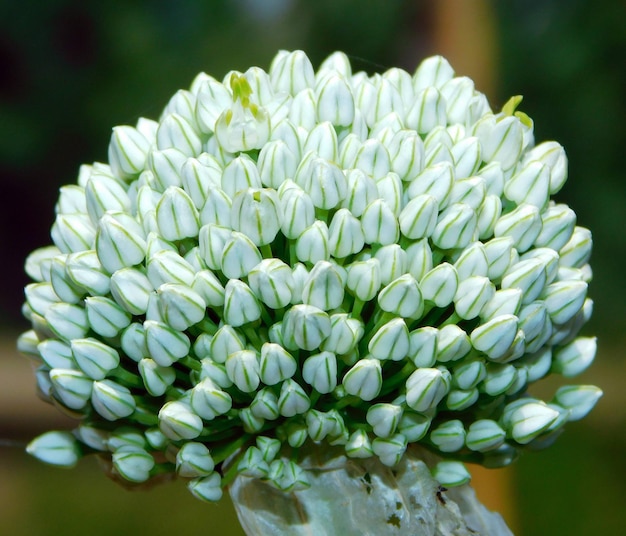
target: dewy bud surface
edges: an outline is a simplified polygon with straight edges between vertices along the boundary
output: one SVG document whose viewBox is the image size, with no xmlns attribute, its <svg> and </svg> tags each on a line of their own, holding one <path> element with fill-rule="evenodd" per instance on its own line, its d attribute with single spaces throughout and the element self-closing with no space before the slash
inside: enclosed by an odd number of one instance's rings
<svg viewBox="0 0 626 536">
<path fill-rule="evenodd" d="M 221 80 L 204 73 L 170 99 L 157 121 L 146 119 L 113 128 L 104 163 L 81 166 L 76 184 L 61 188 L 49 245 L 27 257 L 24 314 L 32 326 L 19 340 L 18 349 L 37 362 L 36 383 L 42 397 L 81 419 L 74 432 L 49 432 L 32 441 L 27 451 L 47 463 L 70 467 L 89 451 L 108 456 L 119 478 L 141 483 L 167 470 L 189 480 L 192 495 L 215 502 L 236 473 L 262 479 L 286 492 L 305 488 L 310 480 L 294 449 L 309 445 L 332 445 L 354 458 L 378 457 L 383 464 L 396 466 L 411 443 L 421 443 L 451 459 L 438 464 L 433 474 L 444 486 L 461 485 L 470 479 L 460 459 L 489 465 L 510 463 L 521 450 L 547 446 L 565 423 L 585 417 L 603 393 L 591 385 L 564 385 L 546 402 L 528 396 L 534 383 L 553 373 L 569 378 L 585 372 L 596 356 L 596 338 L 580 332 L 594 308 L 588 294 L 592 237 L 571 208 L 550 198 L 564 187 L 568 175 L 566 150 L 554 140 L 535 144 L 532 119 L 516 109 L 522 97 L 514 97 L 500 110 L 493 110 L 470 78 L 459 76 L 441 55 L 426 59 L 412 73 L 396 68 L 379 75 L 353 71 L 346 54 L 334 53 L 316 70 L 303 51 L 280 51 L 267 71 L 258 67 L 230 72 Z"/>
</svg>

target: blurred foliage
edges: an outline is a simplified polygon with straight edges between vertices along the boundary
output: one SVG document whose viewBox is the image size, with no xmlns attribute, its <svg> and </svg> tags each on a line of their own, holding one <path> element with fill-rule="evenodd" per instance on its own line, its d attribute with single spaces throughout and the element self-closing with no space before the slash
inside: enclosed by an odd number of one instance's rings
<svg viewBox="0 0 626 536">
<path fill-rule="evenodd" d="M 50 243 L 49 232 L 59 185 L 74 182 L 80 163 L 105 160 L 112 125 L 134 123 L 139 116 L 157 117 L 170 96 L 202 70 L 221 78 L 231 68 L 242 69 L 255 64 L 266 68 L 277 49 L 305 49 L 316 65 L 333 50 L 341 49 L 350 54 L 355 68 L 373 72 L 397 65 L 412 71 L 422 57 L 436 52 L 433 41 L 434 3 L 427 0 L 109 0 L 23 0 L 0 2 L 0 180 L 4 203 L 0 211 L 1 275 L 5 283 L 0 304 L 0 324 L 12 334 L 26 323 L 18 317 L 25 283 L 23 260 L 33 248 Z M 570 161 L 570 180 L 556 199 L 570 204 L 579 216 L 579 223 L 594 231 L 594 280 L 590 292 L 597 305 L 588 333 L 599 333 L 602 341 L 622 342 L 626 326 L 621 307 L 626 297 L 626 279 L 622 274 L 626 253 L 623 146 L 626 141 L 626 71 L 622 59 L 626 57 L 625 6 L 623 0 L 493 0 L 499 38 L 498 85 L 493 105 L 498 108 L 511 94 L 525 95 L 521 108 L 535 120 L 537 140 L 556 139 L 566 147 Z M 182 528 L 186 534 L 213 532 L 239 536 L 229 503 L 213 508 L 191 499 L 180 483 L 129 496 L 103 477 L 94 465 L 82 465 L 76 472 L 60 473 L 21 456 L 4 456 L 0 465 L 0 498 L 13 509 L 0 511 L 4 532 L 21 535 L 166 533 Z M 523 457 L 518 464 L 519 534 L 582 535 L 595 533 L 618 534 L 626 519 L 616 514 L 625 495 L 619 485 L 625 469 L 613 466 L 626 445 L 626 438 L 609 429 L 591 434 L 583 422 L 548 451 Z M 624 359 L 622 349 L 600 359 Z"/>
</svg>

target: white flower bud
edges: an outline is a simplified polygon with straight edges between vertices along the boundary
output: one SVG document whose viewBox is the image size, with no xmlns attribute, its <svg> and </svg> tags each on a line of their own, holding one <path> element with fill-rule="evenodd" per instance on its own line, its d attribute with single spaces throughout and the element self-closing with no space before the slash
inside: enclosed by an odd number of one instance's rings
<svg viewBox="0 0 626 536">
<path fill-rule="evenodd" d="M 331 323 L 328 314 L 315 306 L 302 304 L 304 305 L 295 305 L 288 310 L 283 319 L 283 336 L 288 348 L 294 350 L 300 348 L 306 350 L 313 350 L 319 347 L 324 340 L 330 335 L 331 329 Z"/>
<path fill-rule="evenodd" d="M 286 190 L 280 195 L 280 208 L 282 216 L 281 230 L 286 237 L 292 239 L 297 239 L 304 231 L 315 223 L 315 207 L 311 198 L 308 194 L 294 183 L 290 183 L 295 186 Z"/>
<path fill-rule="evenodd" d="M 202 258 L 205 262 L 208 268 L 215 270 L 220 270 L 221 268 L 224 247 L 228 241 L 232 238 L 232 229 L 214 224 L 207 224 L 200 228 L 198 240 L 199 242 L 199 251 Z"/>
<path fill-rule="evenodd" d="M 522 151 L 523 145 L 523 132 L 522 125 L 518 118 L 511 116 L 502 117 L 497 119 L 492 115 L 485 115 L 474 127 L 474 133 L 479 139 L 481 144 L 483 161 L 488 162 L 499 161 L 504 171 L 509 170 L 516 164 Z"/>
<path fill-rule="evenodd" d="M 231 94 L 227 88 L 222 84 L 211 78 L 209 78 L 201 83 L 198 89 L 196 97 L 195 114 L 196 122 L 203 133 L 210 133 L 214 131 L 216 122 L 223 110 L 232 105 L 232 99 Z"/>
<path fill-rule="evenodd" d="M 486 354 L 489 359 L 497 361 L 506 355 L 513 343 L 517 334 L 518 328 L 518 318 L 511 314 L 504 314 L 498 316 L 479 326 L 473 330 L 470 336 L 473 347 L 477 350 Z"/>
<path fill-rule="evenodd" d="M 509 419 L 510 423 L 509 425 L 512 438 L 518 443 L 523 444 L 527 444 L 551 426 L 555 420 L 559 417 L 559 412 L 543 403 L 533 402 L 526 402 L 517 407 L 511 414 Z"/>
<path fill-rule="evenodd" d="M 420 136 L 410 130 L 401 130 L 394 134 L 387 146 L 391 161 L 391 169 L 404 181 L 410 182 L 419 175 L 423 168 L 424 162 L 424 147 Z"/>
<path fill-rule="evenodd" d="M 59 197 L 55 206 L 55 214 L 70 214 L 81 213 L 83 214 L 87 212 L 86 204 L 85 191 L 84 187 L 77 185 L 68 185 L 60 187 L 59 191 Z"/>
<path fill-rule="evenodd" d="M 248 275 L 248 282 L 252 291 L 264 304 L 273 309 L 283 308 L 290 303 L 294 286 L 293 276 L 290 267 L 278 259 L 272 259 L 264 259 L 252 269 Z"/>
<path fill-rule="evenodd" d="M 297 368 L 297 364 L 294 358 L 283 347 L 278 344 L 272 343 L 264 343 L 261 348 L 260 368 L 259 372 L 261 381 L 267 385 L 274 385 L 284 380 L 291 378 L 295 373 Z"/>
<path fill-rule="evenodd" d="M 136 410 L 136 403 L 129 389 L 110 380 L 94 381 L 91 396 L 91 403 L 96 412 L 105 419 L 111 421 L 122 419 L 131 415 Z"/>
<path fill-rule="evenodd" d="M 552 369 L 554 372 L 559 373 L 566 377 L 572 377 L 578 375 L 588 368 L 593 361 L 597 350 L 597 342 L 595 337 L 580 337 L 555 351 L 553 356 Z"/>
<path fill-rule="evenodd" d="M 212 420 L 218 416 L 226 414 L 232 407 L 232 399 L 230 395 L 215 384 L 211 378 L 206 377 L 192 388 L 189 402 L 192 409 L 198 416 L 205 420 Z"/>
<path fill-rule="evenodd" d="M 463 139 L 454 145 L 451 149 L 451 153 L 453 158 L 455 169 L 455 175 L 457 179 L 474 176 L 481 162 L 480 143 L 476 137 L 471 136 Z"/>
<path fill-rule="evenodd" d="M 521 289 L 515 288 L 510 289 L 505 289 L 497 290 L 492 298 L 484 307 L 481 311 L 480 317 L 483 321 L 487 321 L 501 315 L 517 315 L 520 307 L 523 294 Z"/>
<path fill-rule="evenodd" d="M 207 378 L 211 380 L 215 385 L 224 389 L 232 386 L 232 381 L 229 379 L 224 365 L 209 357 L 201 358 L 201 367 L 200 371 L 193 371 L 191 374 L 192 383 L 199 382 Z M 194 345 L 194 350 L 196 350 L 198 340 L 206 333 L 199 336 Z M 210 353 L 207 348 L 206 353 Z"/>
<path fill-rule="evenodd" d="M 183 333 L 174 329 L 167 325 L 151 320 L 146 320 L 143 325 L 145 332 L 146 345 L 150 356 L 158 365 L 166 367 L 188 355 L 190 347 L 190 342 L 188 337 Z"/>
<path fill-rule="evenodd" d="M 308 434 L 311 439 L 316 442 L 322 441 L 323 439 L 332 434 L 333 430 L 336 426 L 332 416 L 328 414 L 317 410 L 311 409 L 306 413 L 306 421 Z"/>
<path fill-rule="evenodd" d="M 474 83 L 469 77 L 455 77 L 443 84 L 440 89 L 442 95 L 446 100 L 446 111 L 448 118 L 448 123 L 455 124 L 453 123 L 465 124 L 467 121 L 467 116 L 469 108 L 469 104 L 474 94 Z"/>
<path fill-rule="evenodd" d="M 150 148 L 150 141 L 138 130 L 130 126 L 118 126 L 113 128 L 113 132 L 111 138 L 108 149 L 109 162 L 115 175 L 125 178 L 138 174 L 144 169 L 147 154 Z"/>
<path fill-rule="evenodd" d="M 373 179 L 360 169 L 351 169 L 346 172 L 347 189 L 345 197 L 343 198 L 341 206 L 348 209 L 356 217 L 361 217 L 368 206 L 379 197 L 377 186 Z"/>
<path fill-rule="evenodd" d="M 407 253 L 397 244 L 391 244 L 382 247 L 376 251 L 375 258 L 379 261 L 381 282 L 386 285 L 390 283 L 406 273 L 407 261 Z"/>
<path fill-rule="evenodd" d="M 179 150 L 187 156 L 197 156 L 202 150 L 202 142 L 194 128 L 184 117 L 177 113 L 170 113 L 162 119 L 157 130 L 156 137 L 156 141 L 157 149 L 161 150 L 169 148 L 175 148 Z"/>
<path fill-rule="evenodd" d="M 158 413 L 159 427 L 163 434 L 169 438 L 175 441 L 194 439 L 202 433 L 203 425 L 201 418 L 196 414 L 192 410 L 188 405 L 180 401 L 169 401 L 164 404 Z"/>
<path fill-rule="evenodd" d="M 431 238 L 434 244 L 438 247 L 442 249 L 465 248 L 473 239 L 477 224 L 477 217 L 475 212 L 470 206 L 463 203 L 455 203 L 446 208 L 439 216 L 439 218 Z"/>
<path fill-rule="evenodd" d="M 85 189 L 86 209 L 90 217 L 93 224 L 97 225 L 98 221 L 107 211 L 128 212 L 130 211 L 131 202 L 128 195 L 125 190 L 116 180 L 105 177 L 90 178 L 86 185 Z"/>
<path fill-rule="evenodd" d="M 130 267 L 142 262 L 145 256 L 146 244 L 142 234 L 137 233 L 137 229 L 129 228 L 125 226 L 111 213 L 105 213 L 99 222 L 98 230 L 95 241 L 95 248 L 99 259 L 103 266 L 108 272 L 112 273 L 124 267 Z"/>
<path fill-rule="evenodd" d="M 493 238 L 484 244 L 484 250 L 486 255 L 488 266 L 487 276 L 493 281 L 499 280 L 504 274 L 511 263 L 511 255 L 513 250 L 514 240 L 508 236 L 504 236 L 499 238 Z"/>
<path fill-rule="evenodd" d="M 137 323 L 132 323 L 122 332 L 120 340 L 121 348 L 126 355 L 135 361 L 138 362 L 144 357 L 148 356 L 148 352 L 145 335 L 145 331 L 142 325 Z"/>
<path fill-rule="evenodd" d="M 26 302 L 29 308 L 35 313 L 45 317 L 47 314 L 51 306 L 60 303 L 59 297 L 56 294 L 51 284 L 47 282 L 28 284 L 25 289 Z"/>
<path fill-rule="evenodd" d="M 262 256 L 253 241 L 246 235 L 240 232 L 233 231 L 230 238 L 225 244 L 222 252 L 221 269 L 225 276 L 231 279 L 235 279 L 244 277 L 262 260 Z"/>
<path fill-rule="evenodd" d="M 345 446 L 346 455 L 351 458 L 359 458 L 363 459 L 372 457 L 374 453 L 372 449 L 371 442 L 367 434 L 364 430 L 357 430 L 351 434 L 348 441 Z"/>
<path fill-rule="evenodd" d="M 261 317 L 261 307 L 256 297 L 248 285 L 237 279 L 230 279 L 226 285 L 225 290 L 224 317 L 225 322 L 235 327 L 241 326 L 247 323 L 255 321 Z"/>
<path fill-rule="evenodd" d="M 352 318 L 347 313 L 338 313 L 330 316 L 331 324 L 331 332 L 327 339 L 322 344 L 320 348 L 325 351 L 329 351 L 339 355 L 347 354 L 355 348 L 364 333 L 364 326 L 362 321 L 356 318 Z"/>
<path fill-rule="evenodd" d="M 216 502 L 220 500 L 223 494 L 223 491 L 221 485 L 221 475 L 217 472 L 213 472 L 210 476 L 193 479 L 187 485 L 187 487 L 194 497 L 209 502 Z"/>
<path fill-rule="evenodd" d="M 582 419 L 594 408 L 597 402 L 603 394 L 602 390 L 597 387 L 589 385 L 575 385 L 573 386 L 563 386 L 558 389 L 555 395 L 554 401 L 569 411 L 568 421 L 576 421 Z"/>
<path fill-rule="evenodd" d="M 489 419 L 481 419 L 470 424 L 466 437 L 465 443 L 468 448 L 473 451 L 484 452 L 499 448 L 504 442 L 507 433 L 494 421 Z"/>
<path fill-rule="evenodd" d="M 159 311 L 164 321 L 170 326 L 176 330 L 183 331 L 189 327 L 201 321 L 204 317 L 206 309 L 206 304 L 200 295 L 184 285 L 167 283 L 160 286 L 157 291 L 159 299 L 158 304 Z"/>
<path fill-rule="evenodd" d="M 302 414 L 309 410 L 311 404 L 309 398 L 301 386 L 292 379 L 288 379 L 282 383 L 278 403 L 280 414 L 285 417 L 292 417 L 299 414 Z"/>
<path fill-rule="evenodd" d="M 455 361 L 465 356 L 471 349 L 471 342 L 465 331 L 455 324 L 450 324 L 441 328 L 437 333 L 437 342 L 436 346 L 437 350 L 436 357 L 438 362 L 444 362 Z"/>
<path fill-rule="evenodd" d="M 384 311 L 392 313 L 405 318 L 416 318 L 420 317 L 424 309 L 421 291 L 417 282 L 413 276 L 408 273 L 394 280 L 382 289 L 378 297 L 378 301 L 380 308 Z"/>
<path fill-rule="evenodd" d="M 326 311 L 338 308 L 342 303 L 344 296 L 344 283 L 340 274 L 333 264 L 327 261 L 318 261 L 309 274 L 304 284 L 302 291 L 302 299 L 303 303 L 314 306 L 321 310 Z"/>
<path fill-rule="evenodd" d="M 278 196 L 273 189 L 255 189 L 249 188 L 239 192 L 234 196 L 231 214 L 231 220 L 233 229 L 241 232 L 249 237 L 256 246 L 260 246 L 271 243 L 280 229 L 281 225 L 280 209 Z"/>
<path fill-rule="evenodd" d="M 450 420 L 442 423 L 430 432 L 429 437 L 433 444 L 442 452 L 456 452 L 464 446 L 466 434 L 463 424 L 460 420 Z"/>
<path fill-rule="evenodd" d="M 26 448 L 27 453 L 45 463 L 62 467 L 74 467 L 81 455 L 77 441 L 70 432 L 50 431 L 39 436 L 30 442 Z"/>
<path fill-rule="evenodd" d="M 397 465 L 400 461 L 406 450 L 407 444 L 407 438 L 400 433 L 399 433 L 387 438 L 376 437 L 372 442 L 372 449 L 373 451 L 383 464 L 391 467 Z"/>
<path fill-rule="evenodd" d="M 64 303 L 54 303 L 48 309 L 45 318 L 51 331 L 59 338 L 63 340 L 68 341 L 85 337 L 89 330 L 89 326 L 85 310 L 77 305 L 73 305 Z"/>
<path fill-rule="evenodd" d="M 284 141 L 279 139 L 271 141 L 264 145 L 259 154 L 257 166 L 262 184 L 267 187 L 278 189 L 285 181 L 294 177 L 297 166 L 296 156 Z"/>
<path fill-rule="evenodd" d="M 268 462 L 264 460 L 263 455 L 259 448 L 255 446 L 248 448 L 237 467 L 239 474 L 253 478 L 266 478 L 269 471 Z"/>
<path fill-rule="evenodd" d="M 210 307 L 220 307 L 224 305 L 225 290 L 218 278 L 209 270 L 201 270 L 196 272 L 191 287 L 206 303 Z"/>
<path fill-rule="evenodd" d="M 391 170 L 391 163 L 389 153 L 383 144 L 378 139 L 367 139 L 361 146 L 356 156 L 354 167 L 363 171 L 375 180 L 377 180 L 385 176 Z"/>
<path fill-rule="evenodd" d="M 315 74 L 311 62 L 304 52 L 300 50 L 297 50 L 292 52 L 282 51 L 278 53 L 271 64 L 269 72 L 272 86 L 276 92 L 286 92 L 294 96 L 300 91 L 308 87 L 313 87 L 315 79 Z"/>
<path fill-rule="evenodd" d="M 416 131 L 422 135 L 432 131 L 436 127 L 440 125 L 445 125 L 447 120 L 446 109 L 447 104 L 445 98 L 437 88 L 433 87 L 425 87 L 421 89 L 415 89 L 418 91 L 412 105 L 409 109 L 406 116 L 406 126 Z"/>
<path fill-rule="evenodd" d="M 485 379 L 487 370 L 484 362 L 481 358 L 465 359 L 457 366 L 453 369 L 452 380 L 453 385 L 462 390 L 469 390 L 475 388 L 479 383 Z"/>
<path fill-rule="evenodd" d="M 250 406 L 251 413 L 256 417 L 260 419 L 273 420 L 277 419 L 280 415 L 278 408 L 278 397 L 270 388 L 264 388 L 257 392 Z"/>
<path fill-rule="evenodd" d="M 393 211 L 386 201 L 382 199 L 377 199 L 369 204 L 363 213 L 361 219 L 361 224 L 365 240 L 369 244 L 376 244 L 387 245 L 396 243 L 399 236 L 399 225 Z"/>
<path fill-rule="evenodd" d="M 208 194 L 211 189 L 219 188 L 221 185 L 221 178 L 222 168 L 218 161 L 212 156 L 207 153 L 203 153 L 198 159 L 194 158 L 188 158 L 183 165 L 180 171 L 182 187 L 192 200 L 195 207 L 199 210 L 204 206 Z"/>
<path fill-rule="evenodd" d="M 360 221 L 346 208 L 342 208 L 336 212 L 331 221 L 329 228 L 329 245 L 330 253 L 336 258 L 340 259 L 359 252 L 363 249 L 365 240 Z"/>
<path fill-rule="evenodd" d="M 467 320 L 479 316 L 482 310 L 485 306 L 494 296 L 495 292 L 495 288 L 493 284 L 487 277 L 479 276 L 471 276 L 460 283 L 454 298 L 455 310 L 460 317 Z"/>
<path fill-rule="evenodd" d="M 96 297 L 89 297 L 85 298 L 85 306 L 88 321 L 91 327 L 95 332 L 104 337 L 114 337 L 131 323 L 131 315 L 125 311 L 111 299 L 98 296 Z"/>
<path fill-rule="evenodd" d="M 549 193 L 553 195 L 559 191 L 567 180 L 567 170 L 568 162 L 566 154 L 563 147 L 558 143 L 554 141 L 547 141 L 538 145 L 526 153 L 524 157 L 524 163 L 534 161 L 538 161 L 550 167 L 550 189 Z"/>
<path fill-rule="evenodd" d="M 409 343 L 410 343 L 408 356 L 417 368 L 428 368 L 433 366 L 436 362 L 437 346 L 437 337 L 438 331 L 435 327 L 425 326 L 410 332 L 409 337 Z"/>
<path fill-rule="evenodd" d="M 37 282 L 49 281 L 50 277 L 49 273 L 52 259 L 61 253 L 59 249 L 55 246 L 47 246 L 35 250 L 27 256 L 24 267 L 25 271 L 30 278 Z M 72 258 L 79 254 L 72 254 L 67 257 L 66 263 Z"/>
<path fill-rule="evenodd" d="M 586 282 L 582 281 L 558 281 L 546 287 L 543 294 L 545 305 L 553 323 L 558 324 L 563 324 L 573 318 L 581 309 L 585 300 L 588 286 Z"/>
<path fill-rule="evenodd" d="M 139 362 L 138 369 L 147 391 L 153 396 L 159 396 L 164 395 L 169 386 L 173 384 L 176 378 L 175 370 L 169 367 L 164 367 L 159 365 L 153 360 L 149 358 L 144 358 Z"/>
<path fill-rule="evenodd" d="M 417 281 L 421 281 L 427 272 L 433 268 L 432 252 L 429 244 L 428 239 L 424 238 L 416 242 L 414 242 L 405 249 L 407 258 L 407 264 L 406 271 L 412 275 Z"/>
<path fill-rule="evenodd" d="M 192 200 L 186 192 L 178 187 L 170 186 L 164 192 L 156 206 L 156 217 L 160 235 L 167 240 L 177 241 L 189 237 L 197 237 L 200 225 L 199 214 Z"/>
<path fill-rule="evenodd" d="M 372 426 L 374 434 L 381 438 L 388 438 L 394 434 L 402 416 L 403 412 L 402 407 L 397 405 L 386 403 L 380 403 L 369 407 L 366 417 L 367 422 Z"/>
<path fill-rule="evenodd" d="M 335 356 L 332 352 L 324 351 L 320 353 L 312 355 L 304 361 L 302 371 L 303 379 L 316 390 L 320 393 L 324 394 L 332 392 L 335 388 L 337 384 L 337 361 Z"/>
<path fill-rule="evenodd" d="M 409 351 L 409 331 L 403 318 L 395 318 L 382 326 L 373 336 L 369 342 L 368 349 L 371 355 L 375 358 L 381 360 L 389 360 L 398 361 L 406 357 Z"/>
<path fill-rule="evenodd" d="M 432 472 L 434 478 L 439 482 L 441 486 L 448 487 L 453 487 L 465 485 L 471 480 L 471 475 L 462 462 L 454 461 L 439 461 Z"/>
<path fill-rule="evenodd" d="M 319 122 L 328 121 L 337 126 L 348 126 L 354 121 L 355 104 L 351 89 L 343 76 L 334 73 L 324 78 L 323 82 L 316 87 L 317 105 L 317 115 Z"/>
<path fill-rule="evenodd" d="M 454 170 L 451 164 L 447 162 L 442 162 L 426 168 L 414 179 L 410 183 L 407 191 L 409 199 L 412 199 L 423 194 L 428 194 L 436 199 L 440 207 L 444 206 L 448 199 L 454 183 Z"/>
<path fill-rule="evenodd" d="M 54 339 L 47 339 L 37 344 L 36 335 L 33 333 L 36 339 L 32 341 L 32 347 L 29 343 L 29 354 L 41 359 L 48 368 L 52 369 L 56 368 L 63 369 L 76 369 L 76 364 L 74 361 L 70 345 L 61 341 Z M 22 343 L 24 339 L 21 337 L 19 342 Z"/>
<path fill-rule="evenodd" d="M 347 393 L 358 397 L 365 401 L 369 401 L 375 398 L 379 393 L 382 386 L 382 368 L 379 360 L 372 358 L 366 358 L 358 361 L 344 376 L 342 383 Z"/>
<path fill-rule="evenodd" d="M 281 441 L 275 438 L 264 436 L 258 436 L 256 439 L 256 445 L 262 455 L 264 461 L 269 462 L 273 461 L 276 457 L 280 450 L 282 445 Z"/>
<path fill-rule="evenodd" d="M 474 388 L 468 390 L 456 389 L 451 389 L 445 399 L 445 405 L 449 410 L 456 411 L 461 411 L 474 405 L 478 399 L 479 395 L 478 389 Z"/>
<path fill-rule="evenodd" d="M 258 387 L 260 382 L 259 371 L 259 362 L 256 352 L 249 350 L 239 350 L 228 355 L 225 363 L 228 376 L 235 385 L 242 391 L 248 393 L 255 391 Z"/>
<path fill-rule="evenodd" d="M 347 190 L 347 181 L 341 169 L 335 164 L 323 158 L 313 154 L 308 159 L 304 159 L 295 174 L 294 182 L 304 189 L 311 197 L 315 207 L 326 210 L 334 208 L 345 198 Z"/>
<path fill-rule="evenodd" d="M 53 368 L 49 374 L 51 384 L 54 395 L 61 401 L 64 406 L 74 410 L 81 410 L 86 406 L 91 396 L 93 382 L 91 378 L 81 372 L 76 370 L 57 368 Z"/>
<path fill-rule="evenodd" d="M 353 263 L 349 266 L 346 286 L 356 297 L 365 302 L 372 300 L 377 295 L 381 285 L 381 276 L 380 263 L 377 258 L 372 258 L 365 261 L 358 261 Z"/>
<path fill-rule="evenodd" d="M 491 237 L 493 234 L 495 226 L 501 215 L 502 209 L 502 204 L 499 196 L 487 194 L 482 204 L 478 210 L 478 215 L 477 226 L 479 238 L 484 239 Z"/>
<path fill-rule="evenodd" d="M 538 258 L 532 259 L 532 258 L 520 262 L 514 265 L 507 271 L 502 279 L 501 285 L 503 289 L 515 288 L 519 289 L 523 292 L 522 303 L 527 304 L 535 300 L 544 290 L 547 278 L 545 264 Z"/>
<path fill-rule="evenodd" d="M 566 267 L 579 268 L 585 265 L 588 261 L 591 253 L 592 245 L 592 239 L 591 232 L 585 228 L 576 226 L 571 238 L 562 248 L 559 252 L 560 256 L 559 264 Z"/>
<path fill-rule="evenodd" d="M 532 161 L 523 167 L 506 182 L 504 189 L 505 197 L 519 205 L 525 203 L 541 208 L 546 205 L 549 197 L 550 168 L 538 161 Z"/>
<path fill-rule="evenodd" d="M 420 282 L 420 287 L 423 299 L 432 302 L 438 307 L 446 307 L 452 302 L 457 292 L 459 280 L 455 267 L 445 262 L 438 265 L 426 273 Z"/>
<path fill-rule="evenodd" d="M 418 91 L 428 87 L 440 87 L 454 76 L 454 71 L 446 59 L 439 55 L 427 58 L 421 62 L 413 76 L 415 90 Z"/>
<path fill-rule="evenodd" d="M 497 222 L 494 229 L 494 235 L 497 237 L 509 236 L 513 238 L 515 246 L 519 252 L 523 252 L 531 247 L 541 232 L 542 226 L 541 217 L 538 208 L 532 205 L 525 204 L 521 204 L 514 210 L 500 217 Z"/>
<path fill-rule="evenodd" d="M 255 162 L 246 154 L 241 154 L 226 165 L 223 171 L 221 179 L 221 187 L 230 199 L 234 198 L 235 194 L 248 188 L 262 188 L 261 178 Z"/>
<path fill-rule="evenodd" d="M 316 220 L 311 226 L 304 230 L 297 240 L 296 245 L 296 255 L 299 260 L 303 262 L 309 262 L 313 264 L 323 260 L 328 260 L 330 254 L 329 247 L 329 232 L 327 224 L 320 220 Z"/>
<path fill-rule="evenodd" d="M 93 338 L 87 338 L 83 339 L 75 339 L 71 341 L 72 354 L 76 363 L 86 375 L 95 380 L 102 380 L 115 368 L 119 365 L 120 357 L 117 351 L 113 348 Z"/>
<path fill-rule="evenodd" d="M 472 276 L 487 276 L 488 270 L 488 262 L 486 252 L 484 246 L 481 242 L 475 242 L 462 251 L 461 255 L 459 256 L 454 265 L 460 280 L 462 281 Z"/>
<path fill-rule="evenodd" d="M 153 456 L 144 449 L 136 446 L 125 445 L 116 450 L 112 455 L 112 462 L 116 472 L 126 480 L 137 483 L 144 482 L 150 477 L 150 472 L 156 463 Z"/>
<path fill-rule="evenodd" d="M 154 184 L 150 184 L 151 187 L 161 192 L 165 191 L 170 186 L 179 186 L 182 184 L 180 175 L 181 169 L 187 158 L 187 156 L 177 149 L 172 147 L 161 150 L 152 150 L 148 155 L 146 163 L 146 168 L 154 174 Z"/>
<path fill-rule="evenodd" d="M 576 214 L 568 207 L 562 204 L 558 204 L 553 206 L 549 206 L 541 215 L 542 223 L 542 230 L 535 242 L 535 247 L 547 247 L 557 251 L 564 247 L 571 238 L 574 231 L 576 220 Z"/>
<path fill-rule="evenodd" d="M 426 194 L 420 194 L 412 199 L 402 210 L 399 216 L 399 223 L 402 234 L 408 238 L 413 239 L 419 239 L 425 237 L 429 237 L 433 232 L 437 223 L 438 211 L 438 202 L 433 196 Z"/>
<path fill-rule="evenodd" d="M 316 106 L 317 106 L 315 94 L 312 88 L 305 88 L 297 93 L 292 100 L 288 116 L 289 119 L 293 124 L 305 129 L 307 132 L 313 129 L 317 123 L 316 116 Z"/>
<path fill-rule="evenodd" d="M 125 268 L 115 272 L 111 277 L 111 293 L 116 302 L 123 308 L 130 313 L 134 315 L 140 315 L 146 312 L 150 295 L 153 287 L 148 279 L 142 272 L 137 269 L 131 268 Z"/>
<path fill-rule="evenodd" d="M 187 478 L 208 476 L 213 472 L 214 466 L 214 462 L 207 447 L 203 443 L 195 442 L 187 442 L 181 448 L 176 455 L 176 470 L 179 475 Z"/>
<path fill-rule="evenodd" d="M 434 409 L 450 390 L 450 376 L 449 372 L 435 368 L 420 368 L 413 372 L 406 382 L 406 402 L 409 407 L 421 413 Z"/>
</svg>

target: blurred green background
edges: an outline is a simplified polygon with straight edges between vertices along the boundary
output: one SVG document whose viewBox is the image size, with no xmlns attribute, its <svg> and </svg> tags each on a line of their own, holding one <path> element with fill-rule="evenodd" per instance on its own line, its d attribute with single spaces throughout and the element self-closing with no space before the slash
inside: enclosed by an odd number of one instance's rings
<svg viewBox="0 0 626 536">
<path fill-rule="evenodd" d="M 75 181 L 79 164 L 105 160 L 111 126 L 135 122 L 139 116 L 156 118 L 171 95 L 202 70 L 221 78 L 228 70 L 257 65 L 267 68 L 277 49 L 305 49 L 315 65 L 338 48 L 350 54 L 355 70 L 382 71 L 394 65 L 412 71 L 423 57 L 437 52 L 446 55 L 459 74 L 471 76 L 497 109 L 513 94 L 525 95 L 521 109 L 534 118 L 536 140 L 556 139 L 566 147 L 570 163 L 570 180 L 556 198 L 574 208 L 581 224 L 594 232 L 594 281 L 591 288 L 596 313 L 584 332 L 600 336 L 598 361 L 578 382 L 601 385 L 606 394 L 589 419 L 569 426 L 556 445 L 541 453 L 525 455 L 511 471 L 476 475 L 476 486 L 483 501 L 501 510 L 518 535 L 556 535 L 621 534 L 626 522 L 625 500 L 626 400 L 625 320 L 626 278 L 623 271 L 626 250 L 624 166 L 626 91 L 626 7 L 622 0 L 506 0 L 490 2 L 486 0 L 316 0 L 108 0 L 6 0 L 0 4 L 0 228 L 2 291 L 0 298 L 0 532 L 13 535 L 206 534 L 241 535 L 228 500 L 212 507 L 193 500 L 181 483 L 167 484 L 146 492 L 127 492 L 103 476 L 93 460 L 85 460 L 73 472 L 50 468 L 33 461 L 22 452 L 21 444 L 46 429 L 71 426 L 51 408 L 36 400 L 28 363 L 16 356 L 13 340 L 28 325 L 19 315 L 24 284 L 23 259 L 34 248 L 48 243 L 58 187 Z M 552 393 L 554 384 L 537 388 Z"/>
</svg>

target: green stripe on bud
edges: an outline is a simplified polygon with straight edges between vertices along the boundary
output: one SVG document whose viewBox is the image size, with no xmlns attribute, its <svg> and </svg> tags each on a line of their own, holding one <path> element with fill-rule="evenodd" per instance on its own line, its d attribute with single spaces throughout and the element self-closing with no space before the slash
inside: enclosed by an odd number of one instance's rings
<svg viewBox="0 0 626 536">
<path fill-rule="evenodd" d="M 27 453 L 45 463 L 62 467 L 74 467 L 81 455 L 77 441 L 72 434 L 68 432 L 50 431 L 39 436 L 30 442 L 26 448 Z"/>
<path fill-rule="evenodd" d="M 420 368 L 411 374 L 406 383 L 406 404 L 417 412 L 425 412 L 435 408 L 448 392 L 450 388 L 450 375 L 448 371 L 444 369 L 432 368 Z"/>
<path fill-rule="evenodd" d="M 129 389 L 110 380 L 94 381 L 91 397 L 91 402 L 97 413 L 107 420 L 113 421 L 125 418 L 133 414 L 136 408 L 136 403 Z"/>
</svg>

